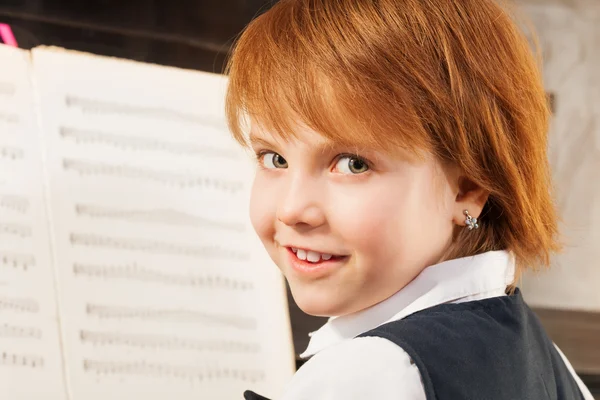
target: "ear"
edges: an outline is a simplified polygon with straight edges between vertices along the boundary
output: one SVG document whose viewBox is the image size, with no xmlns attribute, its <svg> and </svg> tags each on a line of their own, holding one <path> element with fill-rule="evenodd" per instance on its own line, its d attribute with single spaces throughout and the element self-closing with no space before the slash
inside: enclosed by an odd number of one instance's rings
<svg viewBox="0 0 600 400">
<path fill-rule="evenodd" d="M 456 225 L 465 226 L 465 222 L 466 218 L 464 212 L 466 209 L 472 217 L 479 219 L 482 210 L 489 197 L 489 193 L 474 182 L 464 176 L 460 176 L 458 180 L 458 192 L 456 196 L 454 211 L 454 222 Z"/>
</svg>

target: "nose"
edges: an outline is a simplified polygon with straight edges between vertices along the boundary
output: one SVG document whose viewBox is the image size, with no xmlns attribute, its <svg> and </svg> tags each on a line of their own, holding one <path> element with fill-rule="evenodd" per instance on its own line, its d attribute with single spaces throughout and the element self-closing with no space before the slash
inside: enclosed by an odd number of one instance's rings
<svg viewBox="0 0 600 400">
<path fill-rule="evenodd" d="M 324 192 L 317 178 L 298 174 L 290 177 L 288 184 L 284 186 L 285 193 L 280 198 L 280 202 L 277 211 L 277 219 L 288 226 L 297 227 L 315 228 L 325 224 L 326 218 L 323 207 Z"/>
</svg>

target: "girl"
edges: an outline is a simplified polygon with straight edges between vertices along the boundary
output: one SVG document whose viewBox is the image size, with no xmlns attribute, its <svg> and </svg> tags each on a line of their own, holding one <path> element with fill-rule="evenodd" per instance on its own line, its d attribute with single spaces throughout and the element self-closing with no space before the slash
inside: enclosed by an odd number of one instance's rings
<svg viewBox="0 0 600 400">
<path fill-rule="evenodd" d="M 230 78 L 226 107 L 234 138 L 255 150 L 259 164 L 252 192 L 251 221 L 271 257 L 286 276 L 297 304 L 308 314 L 332 317 L 313 336 L 303 357 L 311 357 L 290 382 L 283 400 L 317 399 L 592 399 L 560 351 L 553 345 L 513 284 L 524 269 L 548 264 L 552 253 L 558 249 L 556 212 L 550 194 L 551 185 L 546 154 L 548 111 L 541 78 L 527 43 L 506 11 L 492 0 L 282 0 L 250 24 L 237 42 L 227 70 Z M 261 396 L 246 391 L 245 399 L 257 399 Z"/>
</svg>

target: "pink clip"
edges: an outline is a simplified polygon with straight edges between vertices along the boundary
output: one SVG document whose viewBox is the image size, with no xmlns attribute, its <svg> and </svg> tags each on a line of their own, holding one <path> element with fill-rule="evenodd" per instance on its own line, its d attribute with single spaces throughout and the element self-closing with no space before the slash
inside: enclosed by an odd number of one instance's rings
<svg viewBox="0 0 600 400">
<path fill-rule="evenodd" d="M 11 28 L 8 24 L 0 23 L 0 38 L 5 44 L 9 46 L 18 47 L 18 45 L 15 37 Z"/>
</svg>

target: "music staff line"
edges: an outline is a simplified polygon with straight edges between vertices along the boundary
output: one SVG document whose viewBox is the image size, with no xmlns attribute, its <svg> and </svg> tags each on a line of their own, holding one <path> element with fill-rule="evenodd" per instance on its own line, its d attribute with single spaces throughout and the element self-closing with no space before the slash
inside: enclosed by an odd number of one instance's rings
<svg viewBox="0 0 600 400">
<path fill-rule="evenodd" d="M 32 237 L 32 228 L 26 225 L 21 224 L 9 223 L 0 223 L 0 234 L 5 234 L 15 236 L 22 238 Z"/>
<path fill-rule="evenodd" d="M 5 323 L 0 325 L 0 337 L 4 338 L 23 339 L 42 339 L 42 330 L 38 328 L 25 326 L 16 326 Z"/>
<path fill-rule="evenodd" d="M 218 147 L 204 145 L 188 142 L 170 142 L 146 137 L 129 135 L 120 133 L 118 134 L 77 128 L 65 127 L 59 127 L 60 138 L 73 140 L 77 144 L 92 144 L 103 145 L 124 150 L 165 152 L 176 155 L 209 157 L 235 160 L 239 158 L 237 153 L 234 151 Z"/>
<path fill-rule="evenodd" d="M 172 365 L 164 363 L 151 363 L 144 361 L 131 362 L 115 361 L 104 361 L 85 359 L 83 361 L 83 368 L 85 372 L 94 373 L 98 375 L 130 375 L 145 376 L 155 378 L 174 378 L 198 381 L 213 380 L 237 380 L 246 381 L 254 383 L 265 380 L 265 372 L 258 370 L 220 367 L 205 367 L 178 365 Z"/>
<path fill-rule="evenodd" d="M 141 334 L 125 334 L 113 332 L 102 332 L 85 330 L 81 330 L 79 335 L 81 343 L 97 346 L 117 346 L 148 349 L 177 351 L 178 350 L 189 350 L 203 352 L 244 353 L 257 353 L 261 350 L 259 343 L 224 340 L 201 340 L 176 336 Z"/>
<path fill-rule="evenodd" d="M 176 187 L 184 189 L 189 188 L 203 188 L 212 189 L 224 192 L 228 194 L 235 194 L 242 190 L 243 186 L 243 182 L 212 178 L 207 176 L 203 176 L 169 171 L 163 171 L 125 165 L 119 165 L 73 159 L 63 159 L 62 166 L 65 171 L 73 171 L 77 173 L 81 176 L 109 176 L 133 180 L 157 183 L 172 187 Z"/>
<path fill-rule="evenodd" d="M 243 330 L 255 330 L 257 326 L 257 322 L 254 318 L 232 315 L 218 314 L 186 309 L 164 309 L 137 307 L 115 306 L 92 304 L 86 304 L 85 312 L 88 316 L 103 319 L 132 320 L 139 320 L 160 322 L 193 323 L 206 323 L 216 325 L 226 326 Z"/>
<path fill-rule="evenodd" d="M 239 261 L 247 261 L 250 257 L 249 253 L 231 249 L 225 249 L 218 245 L 194 246 L 146 239 L 130 238 L 123 238 L 84 233 L 70 233 L 70 240 L 72 246 L 79 246 L 94 247 L 108 249 L 114 249 L 143 252 L 151 254 L 177 255 L 198 258 L 206 258 Z"/>
<path fill-rule="evenodd" d="M 29 202 L 27 198 L 21 196 L 9 195 L 0 195 L 0 208 L 2 208 L 10 211 L 15 212 L 22 214 L 26 214 L 28 210 L 29 206 Z"/>
<path fill-rule="evenodd" d="M 173 122 L 193 124 L 199 126 L 210 127 L 227 132 L 227 125 L 221 120 L 211 116 L 188 113 L 168 108 L 128 104 L 121 103 L 110 101 L 93 99 L 67 94 L 65 97 L 65 103 L 68 108 L 79 108 L 84 114 L 109 115 L 113 115 L 153 119 L 159 119 Z"/>
<path fill-rule="evenodd" d="M 5 159 L 11 161 L 15 161 L 20 160 L 24 158 L 24 150 L 20 148 L 10 147 L 0 147 L 0 157 L 1 159 Z"/>
<path fill-rule="evenodd" d="M 8 113 L 0 112 L 0 121 L 10 124 L 18 124 L 20 120 L 18 114 L 12 113 Z"/>
<path fill-rule="evenodd" d="M 133 222 L 156 223 L 179 226 L 215 228 L 243 233 L 246 229 L 244 223 L 226 222 L 213 220 L 188 213 L 171 209 L 150 209 L 144 210 L 126 209 L 93 205 L 89 204 L 75 204 L 75 213 L 79 216 L 84 216 L 96 218 L 102 218 L 122 220 Z"/>
<path fill-rule="evenodd" d="M 0 310 L 6 310 L 18 312 L 23 313 L 39 313 L 39 304 L 36 300 L 27 298 L 16 298 L 10 297 L 0 296 Z"/>
<path fill-rule="evenodd" d="M 34 266 L 35 266 L 36 262 L 34 255 L 26 254 L 0 252 L 0 266 L 7 267 L 11 267 L 15 269 L 21 269 L 25 271 Z"/>
<path fill-rule="evenodd" d="M 13 353 L 9 351 L 1 351 L 0 358 L 0 366 L 28 367 L 29 368 L 43 368 L 45 362 L 43 357 L 36 355 L 21 354 Z"/>
<path fill-rule="evenodd" d="M 143 283 L 154 283 L 172 286 L 188 287 L 195 288 L 217 288 L 229 290 L 233 290 L 246 291 L 255 289 L 253 283 L 249 281 L 239 280 L 220 275 L 208 274 L 201 275 L 195 274 L 181 274 L 167 273 L 154 269 L 147 268 L 136 264 L 124 265 L 101 265 L 77 264 L 73 264 L 73 272 L 76 277 L 84 276 L 109 280 L 122 280 L 135 281 Z"/>
</svg>

